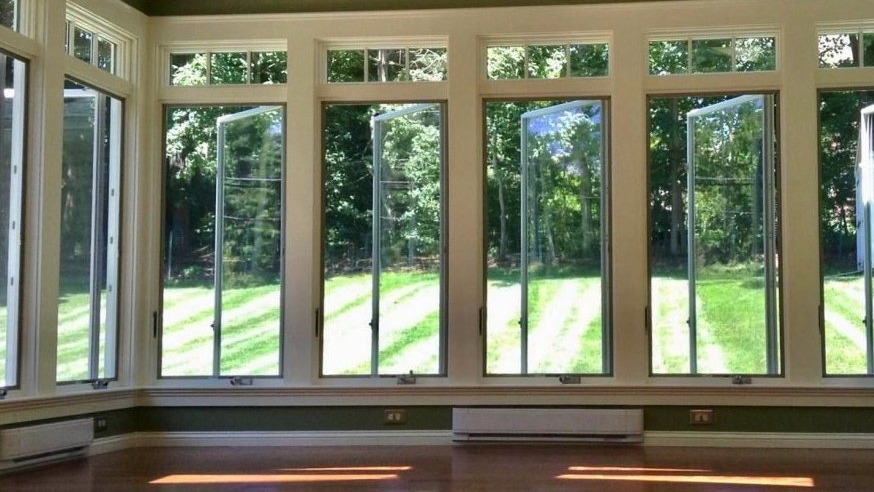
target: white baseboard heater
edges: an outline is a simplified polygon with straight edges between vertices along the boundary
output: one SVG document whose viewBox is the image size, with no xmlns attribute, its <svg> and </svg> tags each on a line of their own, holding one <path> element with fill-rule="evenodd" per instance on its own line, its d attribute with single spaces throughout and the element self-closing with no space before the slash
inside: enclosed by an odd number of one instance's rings
<svg viewBox="0 0 874 492">
<path fill-rule="evenodd" d="M 94 423 L 92 418 L 80 419 L 21 427 L 4 429 L 0 430 L 0 472 L 68 459 L 84 455 L 87 448 L 94 440 Z"/>
<path fill-rule="evenodd" d="M 558 408 L 453 408 L 453 441 L 460 442 L 523 442 L 579 442 L 602 443 L 641 443 L 643 439 L 643 409 L 580 409 Z"/>
</svg>

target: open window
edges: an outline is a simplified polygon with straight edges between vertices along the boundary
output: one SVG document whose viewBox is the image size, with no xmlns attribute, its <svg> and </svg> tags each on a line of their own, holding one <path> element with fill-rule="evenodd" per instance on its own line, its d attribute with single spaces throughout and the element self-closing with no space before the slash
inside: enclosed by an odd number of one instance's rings
<svg viewBox="0 0 874 492">
<path fill-rule="evenodd" d="M 26 82 L 26 63 L 11 56 L 0 52 L 0 80 L 3 90 L 0 96 L 0 225 L 0 279 L 4 279 L 0 287 L 0 389 L 18 386 L 20 322 L 19 315 L 21 252 L 22 231 L 21 226 L 25 132 Z"/>
<path fill-rule="evenodd" d="M 119 227 L 120 201 L 122 101 L 98 90 L 67 79 L 64 92 L 63 181 L 61 196 L 60 287 L 58 305 L 58 332 L 57 381 L 74 382 L 116 378 L 118 286 Z"/>
<path fill-rule="evenodd" d="M 281 374 L 282 316 L 281 304 L 284 245 L 283 236 L 284 110 L 281 106 L 235 107 L 199 107 L 167 108 L 165 201 L 166 225 L 164 260 L 163 315 L 160 364 L 162 376 L 277 376 Z"/>
<path fill-rule="evenodd" d="M 652 372 L 656 374 L 777 374 L 781 371 L 779 318 L 777 190 L 774 125 L 774 97 L 763 93 L 731 97 L 650 99 L 650 134 L 651 234 L 650 263 Z"/>
<path fill-rule="evenodd" d="M 529 374 L 602 374 L 610 371 L 610 346 L 606 265 L 608 256 L 606 134 L 605 129 L 606 109 L 603 100 L 575 100 L 571 101 L 494 101 L 486 103 L 487 147 L 487 269 L 486 373 L 494 375 Z"/>
<path fill-rule="evenodd" d="M 823 299 L 822 314 L 824 341 L 824 373 L 829 376 L 874 375 L 874 337 L 872 331 L 874 312 L 872 297 L 872 221 L 874 190 L 874 91 L 828 91 L 820 93 L 820 198 Z"/>
<path fill-rule="evenodd" d="M 404 374 L 445 375 L 445 299 L 443 230 L 444 106 L 436 103 L 406 105 L 328 105 L 325 109 L 325 186 L 324 303 L 321 369 L 322 375 L 397 375 Z"/>
</svg>

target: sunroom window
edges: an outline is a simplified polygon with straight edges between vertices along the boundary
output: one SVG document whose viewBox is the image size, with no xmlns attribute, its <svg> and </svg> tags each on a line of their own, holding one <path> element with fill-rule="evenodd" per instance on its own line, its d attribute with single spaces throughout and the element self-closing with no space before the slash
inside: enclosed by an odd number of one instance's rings
<svg viewBox="0 0 874 492">
<path fill-rule="evenodd" d="M 82 25 L 76 19 L 68 19 L 66 25 L 66 42 L 65 46 L 68 54 L 111 74 L 118 74 L 118 61 L 119 43 L 110 39 L 106 34 L 101 33 L 90 27 Z"/>
<path fill-rule="evenodd" d="M 58 305 L 57 381 L 70 382 L 114 378 L 117 370 L 116 363 L 118 319 L 119 218 L 120 210 L 122 101 L 106 93 L 67 79 L 64 92 L 63 177 L 61 197 L 60 283 Z"/>
<path fill-rule="evenodd" d="M 208 106 L 168 107 L 165 111 L 165 222 L 163 251 L 162 328 L 160 338 L 160 376 L 281 376 L 282 317 L 281 302 L 282 296 L 284 173 L 284 130 L 285 112 L 283 106 Z"/>
<path fill-rule="evenodd" d="M 775 96 L 768 94 L 749 94 L 736 96 L 658 97 L 649 100 L 650 126 L 649 179 L 650 183 L 650 312 L 651 370 L 655 374 L 777 374 L 781 372 L 778 256 L 777 169 L 775 158 Z"/>
<path fill-rule="evenodd" d="M 607 192 L 608 188 L 606 152 L 607 104 L 601 99 L 579 99 L 575 100 L 491 101 L 486 102 L 487 264 L 487 308 L 485 372 L 490 375 L 531 374 L 602 374 L 610 371 L 610 351 L 607 280 Z"/>
<path fill-rule="evenodd" d="M 371 376 L 408 374 L 445 375 L 445 269 L 444 246 L 445 105 L 437 103 L 414 104 L 329 104 L 324 107 L 324 253 L 323 316 L 321 339 L 321 375 Z"/>
<path fill-rule="evenodd" d="M 828 91 L 820 93 L 819 103 L 820 125 L 820 199 L 822 260 L 825 373 L 829 375 L 874 375 L 874 338 L 871 333 L 874 320 L 872 301 L 872 221 L 874 190 L 874 91 Z"/>
<path fill-rule="evenodd" d="M 776 38 L 772 36 L 747 36 L 741 37 L 728 36 L 715 38 L 694 38 L 655 40 L 649 42 L 649 74 L 654 75 L 716 73 L 774 71 L 777 66 L 777 45 Z"/>
<path fill-rule="evenodd" d="M 19 18 L 19 0 L 0 0 L 0 25 L 1 25 L 14 30 L 18 30 Z"/>
<path fill-rule="evenodd" d="M 20 246 L 22 239 L 22 201 L 24 162 L 26 90 L 26 63 L 8 54 L 0 53 L 0 79 L 3 89 L 0 99 L 0 225 L 0 277 L 3 281 L 0 287 L 0 388 L 18 386 L 19 352 L 19 300 L 21 285 L 20 273 L 21 269 Z"/>
<path fill-rule="evenodd" d="M 328 83 L 349 82 L 390 82 L 407 81 L 418 82 L 447 80 L 447 49 L 442 47 L 411 47 L 377 48 L 370 47 L 357 49 L 327 49 L 327 79 Z"/>
<path fill-rule="evenodd" d="M 169 55 L 169 85 L 181 86 L 260 84 L 283 84 L 287 82 L 287 52 L 274 50 L 253 51 L 239 50 L 217 51 L 204 51 L 191 52 L 174 52 Z"/>
<path fill-rule="evenodd" d="M 514 79 L 549 79 L 573 77 L 595 77 L 609 75 L 609 48 L 607 43 L 552 44 L 509 44 L 491 45 L 486 47 L 486 78 L 495 80 Z"/>
<path fill-rule="evenodd" d="M 820 34 L 818 40 L 819 62 L 820 68 L 842 68 L 865 67 L 874 67 L 874 30 L 870 31 L 864 31 L 829 33 Z"/>
</svg>

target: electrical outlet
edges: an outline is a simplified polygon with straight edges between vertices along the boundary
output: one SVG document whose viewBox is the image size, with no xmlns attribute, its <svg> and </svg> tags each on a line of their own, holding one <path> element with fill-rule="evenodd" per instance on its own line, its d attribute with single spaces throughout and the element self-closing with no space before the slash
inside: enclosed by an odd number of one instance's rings
<svg viewBox="0 0 874 492">
<path fill-rule="evenodd" d="M 405 409 L 384 409 L 384 423 L 392 425 L 405 424 L 406 422 L 406 413 Z"/>
<path fill-rule="evenodd" d="M 95 432 L 101 432 L 106 430 L 108 425 L 107 420 L 107 419 L 103 417 L 99 417 L 94 419 L 94 424 Z"/>
<path fill-rule="evenodd" d="M 712 425 L 714 421 L 713 418 L 713 409 L 691 409 L 690 412 L 690 423 L 693 425 Z"/>
</svg>

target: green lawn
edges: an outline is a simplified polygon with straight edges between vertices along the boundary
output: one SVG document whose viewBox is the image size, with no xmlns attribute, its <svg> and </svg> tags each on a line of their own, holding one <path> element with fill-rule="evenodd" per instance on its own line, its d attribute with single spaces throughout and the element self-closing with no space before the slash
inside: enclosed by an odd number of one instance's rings
<svg viewBox="0 0 874 492">
<path fill-rule="evenodd" d="M 529 341 L 528 370 L 532 373 L 599 373 L 601 369 L 601 284 L 597 276 L 564 272 L 560 275 L 532 277 L 529 289 Z M 765 373 L 763 307 L 764 300 L 760 278 L 730 271 L 719 275 L 702 275 L 698 285 L 699 373 Z M 380 373 L 436 373 L 439 369 L 439 278 L 434 273 L 388 272 L 383 276 L 379 351 Z M 280 312 L 280 287 L 275 283 L 225 291 L 224 298 L 221 372 L 228 374 L 274 375 L 279 374 Z M 330 277 L 325 285 L 324 374 L 370 374 L 371 279 L 367 274 Z M 214 289 L 207 286 L 168 286 L 164 291 L 162 374 L 169 377 L 212 374 Z M 865 374 L 864 292 L 858 275 L 829 278 L 825 283 L 827 360 L 829 374 Z M 685 279 L 662 276 L 653 279 L 653 370 L 657 373 L 688 373 L 688 291 Z M 512 273 L 490 270 L 488 284 L 487 371 L 492 374 L 513 374 L 521 369 L 520 284 Z M 58 378 L 62 381 L 87 379 L 89 304 L 87 294 L 72 289 L 63 293 L 59 307 Z M 0 360 L 5 360 L 5 330 L 0 330 Z M 0 320 L 5 323 L 5 308 L 0 308 Z"/>
</svg>

